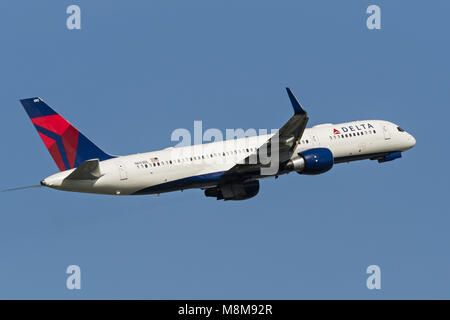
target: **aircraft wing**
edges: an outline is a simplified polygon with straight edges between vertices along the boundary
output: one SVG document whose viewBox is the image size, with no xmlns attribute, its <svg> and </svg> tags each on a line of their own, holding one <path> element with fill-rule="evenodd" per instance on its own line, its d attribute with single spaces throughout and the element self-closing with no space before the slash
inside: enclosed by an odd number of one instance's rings
<svg viewBox="0 0 450 320">
<path fill-rule="evenodd" d="M 237 164 L 222 175 L 222 184 L 234 180 L 240 180 L 246 177 L 261 176 L 262 168 L 269 168 L 275 165 L 278 171 L 280 164 L 288 160 L 292 155 L 302 136 L 309 119 L 306 112 L 303 108 L 290 89 L 286 88 L 290 100 L 294 110 L 294 115 L 266 142 L 252 154 L 247 157 L 241 164 Z M 279 163 L 272 163 L 275 161 Z"/>
</svg>

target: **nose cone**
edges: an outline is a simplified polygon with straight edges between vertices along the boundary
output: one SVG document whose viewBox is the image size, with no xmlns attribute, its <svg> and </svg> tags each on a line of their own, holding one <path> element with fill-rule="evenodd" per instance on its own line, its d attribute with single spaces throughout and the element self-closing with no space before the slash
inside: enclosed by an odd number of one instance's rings
<svg viewBox="0 0 450 320">
<path fill-rule="evenodd" d="M 407 143 L 407 148 L 409 149 L 415 146 L 416 143 L 416 139 L 410 134 L 408 134 Z"/>
</svg>

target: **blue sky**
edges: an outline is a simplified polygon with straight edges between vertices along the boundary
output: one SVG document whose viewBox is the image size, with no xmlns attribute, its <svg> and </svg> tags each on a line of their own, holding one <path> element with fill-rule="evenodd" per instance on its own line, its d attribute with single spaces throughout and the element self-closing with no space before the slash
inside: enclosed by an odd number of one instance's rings
<svg viewBox="0 0 450 320">
<path fill-rule="evenodd" d="M 311 125 L 326 122 L 335 123 L 359 119 L 384 119 L 398 123 L 417 138 L 417 145 L 399 160 L 382 164 L 370 161 L 338 165 L 326 174 L 312 177 L 293 174 L 263 181 L 259 196 L 243 202 L 224 202 L 204 197 L 202 191 L 194 190 L 157 196 L 117 197 L 69 193 L 40 189 L 0 194 L 0 298 L 190 298 L 248 298 L 261 299 L 340 298 L 384 299 L 399 298 L 449 298 L 450 274 L 448 188 L 449 171 L 446 161 L 450 155 L 447 145 L 450 93 L 448 1 L 114 1 L 4 1 L 0 3 L 1 65 L 0 79 L 2 116 L 0 122 L 2 189 L 34 184 L 58 170 L 17 100 L 39 95 L 105 151 L 117 154 L 143 152 L 171 146 L 170 135 L 175 128 L 193 128 L 193 120 L 202 120 L 205 128 L 276 128 L 283 124 L 293 112 L 283 88 L 290 85 L 309 113 Z M 68 291 L 65 286 L 67 265 L 80 265 L 82 273 L 82 290 Z M 381 6 L 382 30 L 371 31 L 366 28 L 366 8 L 372 3 Z M 65 9 L 73 3 L 81 6 L 82 30 L 67 30 Z M 366 289 L 366 267 L 373 264 L 381 266 L 382 290 Z"/>
</svg>

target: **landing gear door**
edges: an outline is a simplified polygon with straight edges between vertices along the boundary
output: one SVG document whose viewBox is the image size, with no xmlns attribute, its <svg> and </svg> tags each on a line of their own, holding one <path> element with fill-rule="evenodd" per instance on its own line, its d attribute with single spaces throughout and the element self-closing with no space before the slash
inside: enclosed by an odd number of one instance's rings
<svg viewBox="0 0 450 320">
<path fill-rule="evenodd" d="M 389 129 L 390 128 L 386 125 L 383 126 L 383 131 L 385 140 L 387 140 L 391 139 L 391 135 Z"/>
<path fill-rule="evenodd" d="M 125 167 L 123 163 L 119 162 L 118 164 L 117 162 L 117 166 L 119 171 L 120 180 L 127 180 L 128 178 L 127 172 Z"/>
</svg>

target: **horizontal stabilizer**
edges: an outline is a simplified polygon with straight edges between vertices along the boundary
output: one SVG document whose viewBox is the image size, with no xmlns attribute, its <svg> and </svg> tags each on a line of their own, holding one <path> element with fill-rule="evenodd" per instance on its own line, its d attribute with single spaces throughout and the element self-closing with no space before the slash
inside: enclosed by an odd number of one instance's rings
<svg viewBox="0 0 450 320">
<path fill-rule="evenodd" d="M 85 161 L 77 168 L 66 178 L 64 179 L 71 180 L 95 180 L 101 177 L 102 176 L 100 172 L 99 165 L 99 160 L 97 159 L 90 159 L 92 160 L 87 160 Z"/>
</svg>

